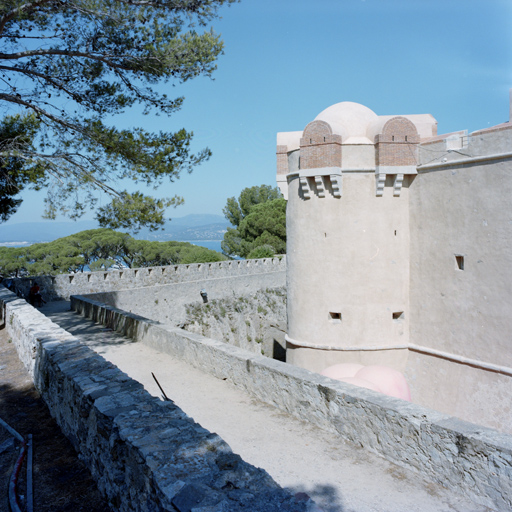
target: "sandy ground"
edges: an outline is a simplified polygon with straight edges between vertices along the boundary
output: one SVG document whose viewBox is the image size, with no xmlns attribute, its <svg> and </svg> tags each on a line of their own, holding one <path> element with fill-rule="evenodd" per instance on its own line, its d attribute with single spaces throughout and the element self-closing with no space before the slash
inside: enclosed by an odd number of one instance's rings
<svg viewBox="0 0 512 512">
<path fill-rule="evenodd" d="M 154 396 L 162 396 L 150 373 L 155 374 L 168 397 L 205 428 L 220 435 L 247 462 L 265 469 L 281 486 L 308 493 L 326 512 L 417 512 L 435 511 L 482 512 L 489 509 L 473 503 L 436 484 L 364 451 L 344 443 L 341 439 L 314 426 L 296 419 L 252 398 L 225 381 L 219 380 L 167 355 L 125 338 L 101 326 L 85 320 L 69 310 L 69 303 L 58 302 L 47 305 L 42 311 L 56 322 L 139 382 Z"/>
</svg>

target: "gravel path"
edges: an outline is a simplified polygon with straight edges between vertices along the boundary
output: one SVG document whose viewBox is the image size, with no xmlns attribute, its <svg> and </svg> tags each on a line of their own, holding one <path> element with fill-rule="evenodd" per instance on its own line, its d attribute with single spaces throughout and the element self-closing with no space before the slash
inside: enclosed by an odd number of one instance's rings
<svg viewBox="0 0 512 512">
<path fill-rule="evenodd" d="M 343 442 L 340 438 L 296 419 L 250 397 L 227 382 L 212 377 L 178 360 L 121 336 L 70 311 L 68 303 L 49 303 L 42 312 L 142 384 L 154 397 L 161 394 L 150 373 L 155 374 L 167 395 L 193 419 L 209 430 L 218 434 L 249 463 L 265 469 L 281 486 L 308 493 L 325 512 L 483 512 L 489 510 L 453 494 L 439 485 L 428 482 L 419 475 L 405 470 Z"/>
</svg>

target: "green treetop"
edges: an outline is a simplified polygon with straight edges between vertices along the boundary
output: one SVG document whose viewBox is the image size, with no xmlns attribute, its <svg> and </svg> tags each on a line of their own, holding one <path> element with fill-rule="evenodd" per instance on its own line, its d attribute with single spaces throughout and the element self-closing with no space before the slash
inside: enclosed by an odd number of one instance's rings
<svg viewBox="0 0 512 512">
<path fill-rule="evenodd" d="M 155 229 L 163 223 L 165 207 L 182 202 L 178 197 L 157 200 L 117 189 L 114 182 L 125 178 L 156 187 L 166 180 L 175 181 L 183 171 L 190 172 L 194 166 L 209 158 L 211 152 L 207 148 L 195 154 L 190 153 L 191 132 L 185 131 L 151 133 L 141 128 L 121 129 L 105 124 L 106 120 L 137 104 L 141 105 L 144 113 L 170 115 L 180 109 L 184 98 L 169 98 L 155 89 L 155 85 L 168 82 L 180 83 L 201 75 L 210 76 L 223 46 L 219 36 L 211 30 L 197 31 L 218 16 L 219 7 L 237 0 L 38 0 L 0 0 L 0 77 L 1 81 L 0 96 L 5 112 L 12 112 L 0 125 L 0 220 L 4 220 L 14 212 L 20 201 L 13 193 L 28 185 L 48 188 L 46 216 L 53 219 L 59 211 L 73 218 L 82 214 L 88 205 L 94 205 L 96 191 L 104 191 L 114 197 L 112 204 L 99 209 L 98 218 L 103 224 L 132 229 L 146 224 Z"/>
<path fill-rule="evenodd" d="M 223 252 L 229 256 L 237 256 L 248 258 L 270 257 L 276 254 L 284 254 L 286 250 L 286 201 L 282 198 L 278 188 L 273 188 L 267 185 L 262 185 L 244 189 L 237 200 L 233 197 L 228 199 L 227 204 L 223 211 L 226 217 L 235 227 L 227 230 L 221 245 Z"/>
</svg>

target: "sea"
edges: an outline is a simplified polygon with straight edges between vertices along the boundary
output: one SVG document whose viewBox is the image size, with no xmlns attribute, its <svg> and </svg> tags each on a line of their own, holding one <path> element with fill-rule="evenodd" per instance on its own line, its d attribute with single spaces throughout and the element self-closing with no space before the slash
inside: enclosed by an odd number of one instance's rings
<svg viewBox="0 0 512 512">
<path fill-rule="evenodd" d="M 194 245 L 206 247 L 208 249 L 214 250 L 218 252 L 222 252 L 221 245 L 221 240 L 178 240 L 176 241 L 188 242 Z"/>
</svg>

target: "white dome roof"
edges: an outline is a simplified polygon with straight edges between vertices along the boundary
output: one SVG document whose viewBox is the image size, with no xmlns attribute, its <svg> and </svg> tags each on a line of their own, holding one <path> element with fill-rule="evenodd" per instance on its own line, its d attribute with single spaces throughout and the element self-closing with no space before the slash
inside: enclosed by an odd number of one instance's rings
<svg viewBox="0 0 512 512">
<path fill-rule="evenodd" d="M 315 119 L 327 122 L 331 127 L 333 132 L 341 135 L 344 141 L 352 137 L 362 138 L 367 139 L 367 129 L 369 125 L 377 120 L 378 116 L 372 110 L 365 106 L 354 102 L 342 102 L 331 106 L 320 113 Z"/>
</svg>

